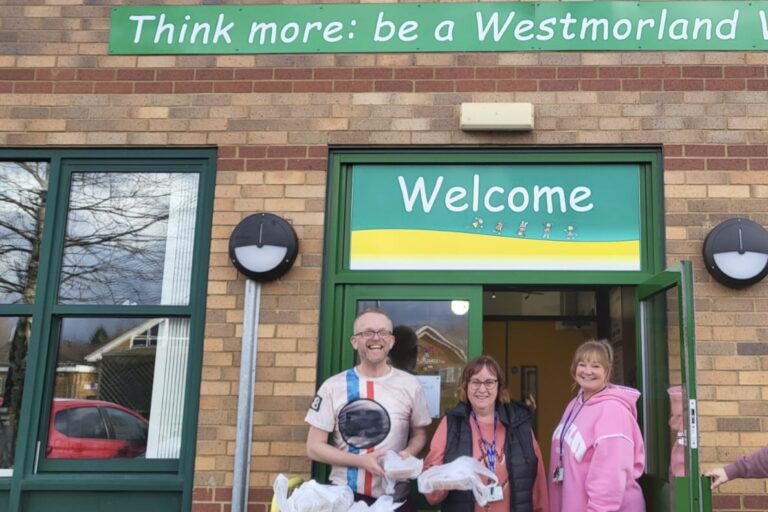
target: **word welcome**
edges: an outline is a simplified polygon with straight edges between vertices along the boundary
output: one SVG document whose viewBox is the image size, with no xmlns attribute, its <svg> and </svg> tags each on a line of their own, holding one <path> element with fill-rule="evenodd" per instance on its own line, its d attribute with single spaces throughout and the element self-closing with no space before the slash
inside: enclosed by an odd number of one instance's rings
<svg viewBox="0 0 768 512">
<path fill-rule="evenodd" d="M 567 194 L 563 187 L 534 185 L 530 189 L 520 186 L 512 187 L 508 190 L 496 184 L 482 189 L 479 174 L 474 174 L 471 189 L 460 186 L 449 187 L 442 195 L 442 203 L 448 211 L 456 213 L 467 211 L 478 212 L 481 205 L 487 212 L 498 213 L 507 208 L 512 212 L 521 213 L 531 207 L 534 212 L 541 212 L 544 205 L 546 213 L 552 214 L 556 209 L 563 213 L 570 211 L 581 213 L 591 211 L 595 205 L 588 201 L 592 194 L 591 188 L 584 186 L 575 186 Z M 443 187 L 444 177 L 438 175 L 429 192 L 424 177 L 418 177 L 410 189 L 403 176 L 397 176 L 405 211 L 409 213 L 418 205 L 423 213 L 429 213 L 435 205 Z"/>
<path fill-rule="evenodd" d="M 697 2 L 694 10 L 688 2 L 616 2 L 595 2 L 388 4 L 353 4 L 234 6 L 128 6 L 113 8 L 110 35 L 110 53 L 130 54 L 241 53 L 304 53 L 387 52 L 601 50 L 745 50 L 768 49 L 768 2 Z"/>
</svg>

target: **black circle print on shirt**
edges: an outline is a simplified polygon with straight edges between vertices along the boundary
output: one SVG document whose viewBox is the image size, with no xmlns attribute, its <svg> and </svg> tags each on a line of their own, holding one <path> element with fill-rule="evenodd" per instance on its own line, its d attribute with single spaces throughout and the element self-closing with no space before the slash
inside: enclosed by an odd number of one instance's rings
<svg viewBox="0 0 768 512">
<path fill-rule="evenodd" d="M 362 449 L 372 448 L 383 441 L 389 435 L 391 423 L 388 413 L 378 402 L 366 398 L 362 398 L 351 401 L 342 408 L 338 416 L 339 430 L 345 442 L 353 448 Z"/>
</svg>

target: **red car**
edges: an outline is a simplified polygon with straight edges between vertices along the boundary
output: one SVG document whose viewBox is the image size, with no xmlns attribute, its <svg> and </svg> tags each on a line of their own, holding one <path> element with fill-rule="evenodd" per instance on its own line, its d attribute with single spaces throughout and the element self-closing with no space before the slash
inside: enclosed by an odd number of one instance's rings
<svg viewBox="0 0 768 512">
<path fill-rule="evenodd" d="M 115 403 L 95 400 L 63 399 L 53 399 L 46 454 L 48 458 L 67 459 L 98 459 L 123 457 L 132 458 L 143 456 L 146 449 L 148 427 L 149 423 L 146 419 L 134 411 Z"/>
</svg>

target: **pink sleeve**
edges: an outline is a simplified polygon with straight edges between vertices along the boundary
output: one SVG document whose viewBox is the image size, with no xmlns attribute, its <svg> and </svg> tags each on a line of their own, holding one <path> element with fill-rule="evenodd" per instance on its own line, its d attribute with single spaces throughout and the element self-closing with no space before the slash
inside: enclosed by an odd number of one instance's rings
<svg viewBox="0 0 768 512">
<path fill-rule="evenodd" d="M 534 512 L 546 512 L 549 510 L 548 495 L 548 485 L 547 476 L 545 471 L 540 448 L 535 437 L 532 433 L 534 451 L 538 461 L 536 479 L 533 488 L 533 508 Z"/>
<path fill-rule="evenodd" d="M 445 449 L 447 437 L 447 420 L 443 416 L 432 438 L 429 451 L 424 461 L 423 469 L 425 470 L 433 466 L 444 464 Z M 425 497 L 430 504 L 434 505 L 443 501 L 448 496 L 448 491 L 438 491 L 431 493 L 426 493 Z"/>
<path fill-rule="evenodd" d="M 632 439 L 632 427 L 630 423 L 636 421 L 621 405 L 617 407 L 606 407 L 601 418 L 596 422 L 594 454 L 590 462 L 585 484 L 588 501 L 586 512 L 599 512 L 607 510 L 619 510 L 623 502 L 628 479 L 632 477 L 632 473 L 634 462 L 634 448 Z"/>
</svg>

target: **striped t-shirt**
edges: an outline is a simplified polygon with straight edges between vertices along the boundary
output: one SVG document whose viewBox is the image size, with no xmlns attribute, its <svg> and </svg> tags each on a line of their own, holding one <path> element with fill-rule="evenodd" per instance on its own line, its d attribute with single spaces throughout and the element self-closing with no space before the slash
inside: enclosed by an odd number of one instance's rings
<svg viewBox="0 0 768 512">
<path fill-rule="evenodd" d="M 414 376 L 393 367 L 387 375 L 371 378 L 360 376 L 354 368 L 333 376 L 322 384 L 304 420 L 318 429 L 333 433 L 333 443 L 337 448 L 354 453 L 363 453 L 378 450 L 400 452 L 408 444 L 410 427 L 423 427 L 432 423 L 425 396 L 419 381 Z M 330 477 L 331 482 L 338 485 L 347 485 L 355 492 L 376 498 L 383 494 L 383 480 L 360 468 L 333 466 Z M 399 499 L 401 491 L 407 494 L 408 486 L 404 485 L 396 490 L 395 497 Z"/>
</svg>

